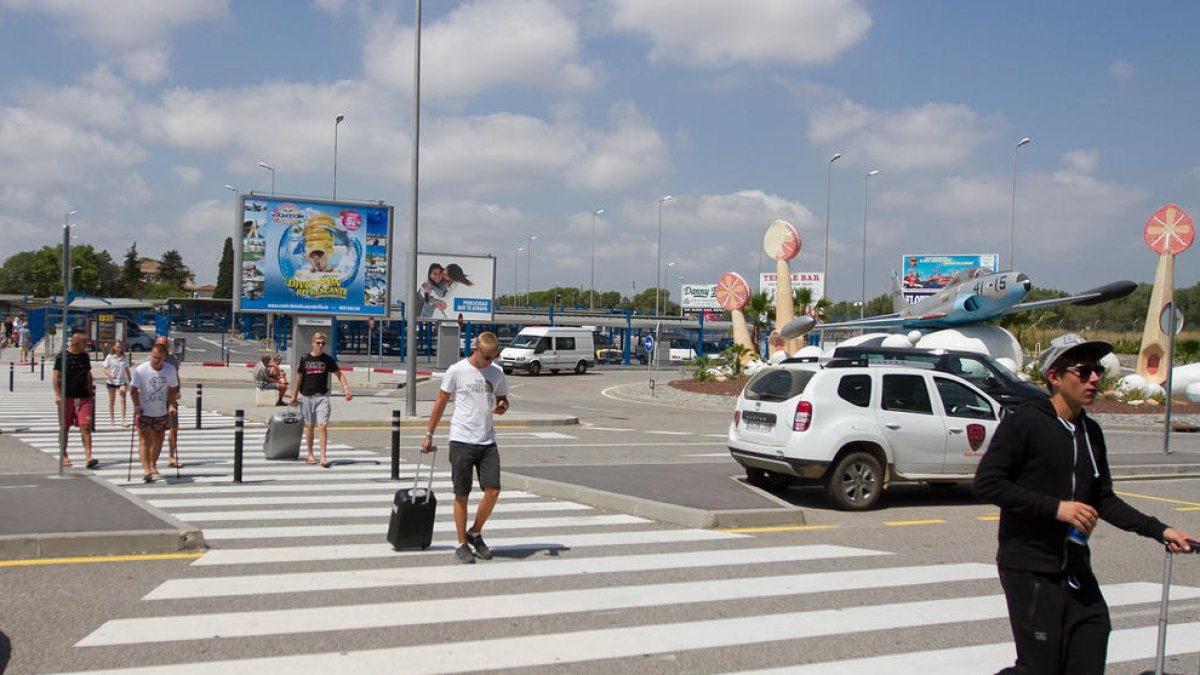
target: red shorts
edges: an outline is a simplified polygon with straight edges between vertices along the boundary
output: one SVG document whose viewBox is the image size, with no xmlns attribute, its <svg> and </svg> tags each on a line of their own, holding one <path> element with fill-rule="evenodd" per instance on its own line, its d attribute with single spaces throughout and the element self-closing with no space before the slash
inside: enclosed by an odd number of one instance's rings
<svg viewBox="0 0 1200 675">
<path fill-rule="evenodd" d="M 171 427 L 170 414 L 158 417 L 151 417 L 139 414 L 137 417 L 137 424 L 139 429 L 146 429 L 158 432 L 163 432 Z"/>
<path fill-rule="evenodd" d="M 94 397 L 84 398 L 73 398 L 69 397 L 65 399 L 66 403 L 66 419 L 65 423 L 68 428 L 75 426 L 82 429 L 93 430 L 94 412 L 95 401 Z"/>
</svg>

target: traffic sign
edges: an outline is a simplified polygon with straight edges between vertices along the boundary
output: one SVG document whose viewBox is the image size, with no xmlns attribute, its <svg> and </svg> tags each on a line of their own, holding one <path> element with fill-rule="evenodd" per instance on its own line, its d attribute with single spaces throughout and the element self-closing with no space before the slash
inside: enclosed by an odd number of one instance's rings
<svg viewBox="0 0 1200 675">
<path fill-rule="evenodd" d="M 643 339 L 643 345 L 645 350 L 648 354 L 654 352 L 655 341 L 652 335 L 646 335 Z"/>
<path fill-rule="evenodd" d="M 1174 302 L 1169 302 L 1160 310 L 1159 321 L 1159 326 L 1164 334 L 1171 334 L 1171 325 L 1172 317 L 1174 320 L 1174 332 L 1177 336 L 1182 329 L 1185 317 L 1183 313 Z"/>
</svg>

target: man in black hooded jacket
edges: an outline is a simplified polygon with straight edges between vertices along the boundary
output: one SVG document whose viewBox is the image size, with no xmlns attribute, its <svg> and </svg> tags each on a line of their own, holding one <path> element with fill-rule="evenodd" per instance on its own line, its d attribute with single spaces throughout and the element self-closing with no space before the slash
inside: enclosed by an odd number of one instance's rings
<svg viewBox="0 0 1200 675">
<path fill-rule="evenodd" d="M 1051 396 L 1028 399 L 1001 422 L 976 472 L 974 487 L 977 498 L 1000 506 L 998 573 L 1005 593 L 1017 655 L 1016 664 L 1002 673 L 1072 674 L 1104 673 L 1108 638 L 1111 629 L 1108 608 L 1091 568 L 1087 538 L 1099 518 L 1117 527 L 1165 543 L 1174 552 L 1186 552 L 1193 537 L 1133 508 L 1114 493 L 1102 430 L 1082 409 L 1093 402 L 1104 370 L 1098 361 L 1113 351 L 1111 345 L 1070 334 L 1057 337 L 1038 359 Z"/>
</svg>

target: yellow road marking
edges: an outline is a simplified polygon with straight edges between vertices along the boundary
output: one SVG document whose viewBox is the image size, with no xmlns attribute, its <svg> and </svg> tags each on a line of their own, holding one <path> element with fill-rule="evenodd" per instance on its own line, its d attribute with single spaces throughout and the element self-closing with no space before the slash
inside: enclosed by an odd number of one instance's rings
<svg viewBox="0 0 1200 675">
<path fill-rule="evenodd" d="M 797 531 L 809 531 L 835 529 L 841 527 L 837 525 L 812 525 L 810 526 L 782 526 L 764 527 L 742 528 L 730 528 L 720 529 L 717 531 L 733 533 L 757 533 L 774 532 Z"/>
<path fill-rule="evenodd" d="M 884 522 L 883 524 L 887 526 L 907 526 L 914 525 L 937 524 L 945 523 L 945 520 L 937 519 L 930 519 L 928 520 L 898 521 Z"/>
<path fill-rule="evenodd" d="M 1145 495 L 1120 491 L 1115 491 L 1115 494 L 1127 497 L 1132 497 L 1173 504 L 1178 504 L 1187 506 L 1200 508 L 1200 503 L 1192 501 L 1186 501 L 1182 500 Z"/>
<path fill-rule="evenodd" d="M 1200 507 L 1181 507 L 1174 509 L 1177 511 L 1200 511 Z"/>
<path fill-rule="evenodd" d="M 986 515 L 977 517 L 977 520 L 984 521 L 997 521 L 1001 518 L 997 513 L 992 515 Z"/>
<path fill-rule="evenodd" d="M 124 555 L 112 556 L 74 557 L 0 561 L 0 567 L 10 567 L 94 563 L 131 562 L 191 559 L 202 557 L 204 553 L 175 553 L 169 554 Z"/>
</svg>

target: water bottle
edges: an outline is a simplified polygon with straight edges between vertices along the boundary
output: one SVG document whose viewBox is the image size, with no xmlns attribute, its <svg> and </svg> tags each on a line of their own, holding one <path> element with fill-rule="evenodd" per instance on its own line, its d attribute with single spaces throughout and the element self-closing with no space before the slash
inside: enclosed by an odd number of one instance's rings
<svg viewBox="0 0 1200 675">
<path fill-rule="evenodd" d="M 1067 536 L 1068 541 L 1081 546 L 1086 545 L 1090 536 L 1074 526 L 1071 526 L 1068 531 Z"/>
</svg>

